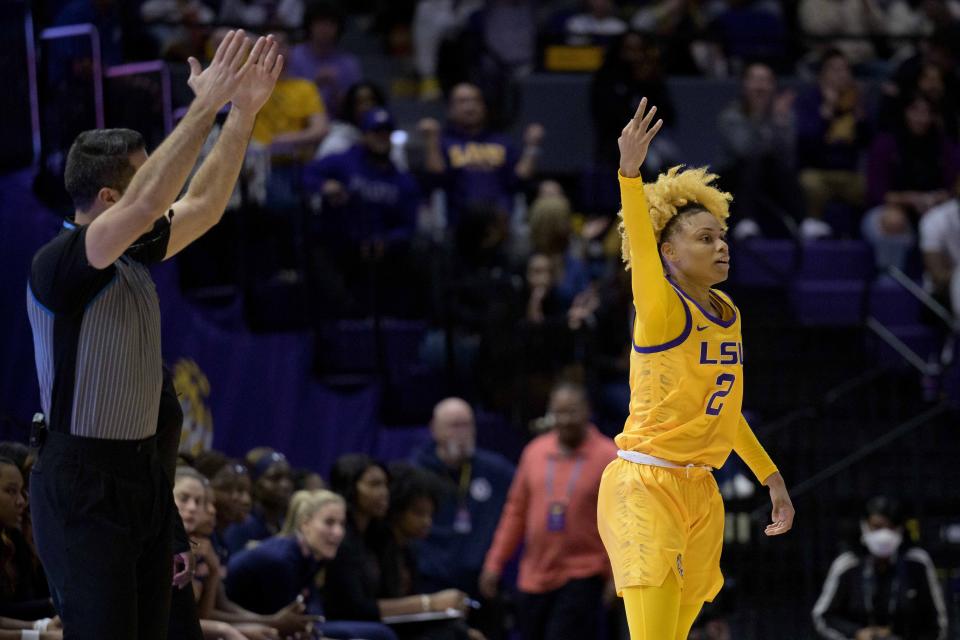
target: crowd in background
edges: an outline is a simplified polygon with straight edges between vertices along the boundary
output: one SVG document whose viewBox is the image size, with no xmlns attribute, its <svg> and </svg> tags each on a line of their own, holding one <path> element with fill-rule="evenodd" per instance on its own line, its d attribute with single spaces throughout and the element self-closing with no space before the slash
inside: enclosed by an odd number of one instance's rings
<svg viewBox="0 0 960 640">
<path fill-rule="evenodd" d="M 548 3 L 531 0 L 419 0 L 348 3 L 351 16 L 335 3 L 285 0 L 46 1 L 40 16 L 42 24 L 95 23 L 106 64 L 160 56 L 175 63 L 216 50 L 221 25 L 242 25 L 253 31 L 279 28 L 287 64 L 276 90 L 258 119 L 242 180 L 231 206 L 252 216 L 261 270 L 275 283 L 307 282 L 321 321 L 382 315 L 426 320 L 436 332 L 421 351 L 425 361 L 442 370 L 450 353 L 479 403 L 525 425 L 546 411 L 551 432 L 530 443 L 518 468 L 496 454 L 475 449 L 471 406 L 453 399 L 437 406 L 431 426 L 434 440 L 406 464 L 389 467 L 358 453 L 342 456 L 327 479 L 291 468 L 282 453 L 260 448 L 238 461 L 210 451 L 178 468 L 173 494 L 199 561 L 193 590 L 206 638 L 283 638 L 316 626 L 329 638 L 499 638 L 513 616 L 527 638 L 561 638 L 612 604 L 607 567 L 594 530 L 554 536 L 526 517 L 549 502 L 542 479 L 529 480 L 534 457 L 593 445 L 610 458 L 613 446 L 590 423 L 590 405 L 580 387 L 553 387 L 558 374 L 589 381 L 595 422 L 607 436 L 619 431 L 628 399 L 630 288 L 620 258 L 614 213 L 585 200 L 569 180 L 539 171 L 544 137 L 565 134 L 516 120 L 518 82 L 544 65 L 548 47 L 595 47 L 603 53 L 591 75 L 590 106 L 594 133 L 594 164 L 613 173 L 617 164 L 616 137 L 645 95 L 666 123 L 644 166 L 652 175 L 684 160 L 674 134 L 680 123 L 666 78 L 677 75 L 740 78 L 740 94 L 717 118 L 722 148 L 712 167 L 734 196 L 730 235 L 739 242 L 755 237 L 862 238 L 872 244 L 878 267 L 923 272 L 928 290 L 960 314 L 960 208 L 956 199 L 960 166 L 959 2 L 893 0 L 669 0 Z M 0 459 L 1 615 L 32 621 L 54 616 L 38 561 L 31 549 L 28 510 L 22 500 L 26 452 L 4 453 L 17 464 Z M 858 637 L 939 637 L 941 622 L 934 589 L 928 588 L 931 607 L 883 617 L 860 609 L 859 577 L 869 556 L 859 549 L 835 564 L 814 617 L 821 634 L 851 631 Z M 345 29 L 359 26 L 376 35 L 383 52 L 409 61 L 418 100 L 444 101 L 445 117 L 398 123 L 389 88 L 370 80 L 362 59 L 341 44 Z M 574 568 L 559 561 L 570 544 L 595 553 Z M 505 606 L 501 586 L 519 570 L 517 608 Z M 881 529 L 903 529 L 900 512 L 877 508 Z M 914 552 L 907 573 L 921 585 L 929 560 Z M 389 625 L 384 620 L 423 613 L 436 619 Z M 41 638 L 59 638 L 55 619 Z M 19 623 L 0 618 L 0 629 L 17 629 Z M 517 565 L 519 541 L 528 543 Z"/>
<path fill-rule="evenodd" d="M 173 591 L 193 599 L 204 639 L 335 638 L 377 640 L 474 640 L 506 638 L 513 628 L 526 640 L 623 637 L 624 627 L 594 516 L 601 473 L 616 454 L 616 445 L 593 425 L 586 390 L 579 384 L 561 383 L 552 389 L 547 409 L 550 429 L 527 444 L 517 467 L 498 454 L 477 447 L 473 407 L 459 398 L 447 398 L 435 406 L 428 440 L 405 460 L 386 465 L 364 454 L 343 454 L 326 479 L 311 471 L 293 468 L 282 453 L 266 447 L 254 448 L 240 461 L 210 449 L 195 457 L 182 455 L 172 483 L 173 497 L 197 560 L 191 582 Z M 822 637 L 945 639 L 947 613 L 930 556 L 906 538 L 904 513 L 896 501 L 880 497 L 869 501 L 860 521 L 862 535 L 834 562 L 812 616 Z M 38 630 L 44 640 L 59 640 L 62 632 L 33 542 L 26 484 L 35 457 L 25 445 L 0 442 L 0 616 L 0 638 L 21 638 L 19 629 Z M 698 638 L 730 638 L 723 616 L 707 615 L 695 631 Z M 171 620 L 170 639 L 185 640 L 182 621 Z M 171 616 L 185 615 L 176 606 Z"/>
</svg>

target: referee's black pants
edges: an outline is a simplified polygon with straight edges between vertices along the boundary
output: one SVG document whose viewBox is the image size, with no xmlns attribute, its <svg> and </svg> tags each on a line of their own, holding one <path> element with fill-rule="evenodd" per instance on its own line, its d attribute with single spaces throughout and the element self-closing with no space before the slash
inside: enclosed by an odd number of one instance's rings
<svg viewBox="0 0 960 640">
<path fill-rule="evenodd" d="M 36 543 L 57 609 L 63 622 L 65 640 L 166 640 L 172 581 L 172 521 L 175 511 L 170 484 L 157 455 L 155 438 L 139 441 L 118 441 L 83 438 L 48 431 L 30 482 L 31 506 Z"/>
</svg>

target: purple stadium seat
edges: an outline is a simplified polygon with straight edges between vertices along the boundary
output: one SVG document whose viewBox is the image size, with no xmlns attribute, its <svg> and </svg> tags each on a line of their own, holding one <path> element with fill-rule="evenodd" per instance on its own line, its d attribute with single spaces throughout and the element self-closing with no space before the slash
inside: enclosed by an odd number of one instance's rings
<svg viewBox="0 0 960 640">
<path fill-rule="evenodd" d="M 796 245 L 793 241 L 756 238 L 735 244 L 731 249 L 732 279 L 738 285 L 750 287 L 773 287 L 781 285 L 793 275 L 796 255 Z"/>
<path fill-rule="evenodd" d="M 920 357 L 926 360 L 931 356 L 936 356 L 942 347 L 942 337 L 935 329 L 927 325 L 919 324 L 908 324 L 910 325 L 889 326 L 887 327 L 895 336 L 901 340 Z M 895 351 L 885 343 L 881 341 L 877 355 L 880 362 L 890 364 L 900 364 L 904 362 L 903 358 Z"/>
<path fill-rule="evenodd" d="M 872 251 L 865 242 L 852 240 L 823 240 L 804 243 L 801 268 L 799 278 L 806 281 L 823 280 L 841 280 L 862 281 L 873 276 L 874 270 Z"/>
<path fill-rule="evenodd" d="M 903 326 L 916 324 L 920 319 L 921 303 L 903 287 L 891 279 L 884 277 L 873 285 L 868 313 L 886 326 Z"/>
<path fill-rule="evenodd" d="M 862 298 L 864 287 L 862 282 L 847 280 L 834 280 L 812 281 L 799 280 L 792 285 L 790 296 L 796 319 L 804 326 L 851 326 L 861 323 Z"/>
</svg>

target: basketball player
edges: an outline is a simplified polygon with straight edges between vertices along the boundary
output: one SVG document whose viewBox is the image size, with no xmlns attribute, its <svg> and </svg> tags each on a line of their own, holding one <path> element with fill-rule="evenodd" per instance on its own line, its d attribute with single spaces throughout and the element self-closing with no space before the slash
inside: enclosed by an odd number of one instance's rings
<svg viewBox="0 0 960 640">
<path fill-rule="evenodd" d="M 734 449 L 769 490 L 773 507 L 773 523 L 766 528 L 766 535 L 780 535 L 791 529 L 794 512 L 784 481 L 740 413 L 743 390 L 743 359 L 739 311 L 726 295 L 712 287 L 728 278 L 729 254 L 725 236 L 730 196 L 710 185 L 715 177 L 702 169 L 682 171 L 675 167 L 645 187 L 638 174 L 650 143 L 662 125 L 643 98 L 634 118 L 625 127 L 620 138 L 623 258 L 631 272 L 635 314 L 630 370 L 631 401 L 624 431 L 616 438 L 618 457 L 605 470 L 599 491 L 598 528 L 611 561 L 618 593 L 624 598 L 632 640 L 684 640 L 704 602 L 713 600 L 723 583 L 719 563 L 723 541 L 724 513 L 722 499 L 710 470 L 721 466 Z"/>
</svg>

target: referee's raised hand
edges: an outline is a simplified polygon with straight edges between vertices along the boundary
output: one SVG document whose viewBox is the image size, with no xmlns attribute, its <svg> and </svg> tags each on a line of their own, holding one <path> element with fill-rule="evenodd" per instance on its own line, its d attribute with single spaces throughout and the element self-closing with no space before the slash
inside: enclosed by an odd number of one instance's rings
<svg viewBox="0 0 960 640">
<path fill-rule="evenodd" d="M 190 68 L 188 83 L 195 95 L 195 102 L 206 108 L 217 111 L 230 101 L 257 60 L 253 56 L 249 56 L 251 44 L 243 30 L 230 30 L 218 47 L 210 65 L 205 70 L 196 58 L 190 57 L 188 61 Z M 264 44 L 259 43 L 262 50 Z"/>
</svg>

